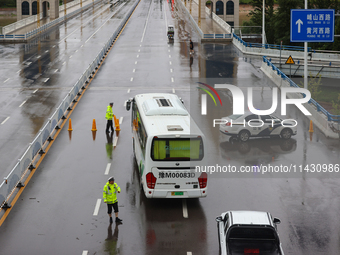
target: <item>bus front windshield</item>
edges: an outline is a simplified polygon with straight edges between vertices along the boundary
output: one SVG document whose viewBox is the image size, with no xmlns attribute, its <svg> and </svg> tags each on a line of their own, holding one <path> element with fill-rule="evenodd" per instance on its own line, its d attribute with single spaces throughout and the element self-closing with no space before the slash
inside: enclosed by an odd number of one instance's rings
<svg viewBox="0 0 340 255">
<path fill-rule="evenodd" d="M 201 136 L 196 138 L 154 138 L 152 142 L 151 151 L 151 156 L 152 160 L 157 161 L 183 161 L 198 160 L 202 160 L 203 156 L 203 144 Z"/>
</svg>

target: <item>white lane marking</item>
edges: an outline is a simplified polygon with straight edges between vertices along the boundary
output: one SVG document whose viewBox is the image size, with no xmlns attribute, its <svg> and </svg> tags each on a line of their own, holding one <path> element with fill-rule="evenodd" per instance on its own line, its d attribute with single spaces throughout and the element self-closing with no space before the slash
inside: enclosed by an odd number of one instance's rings
<svg viewBox="0 0 340 255">
<path fill-rule="evenodd" d="M 72 58 L 72 54 L 69 58 L 71 59 Z"/>
<path fill-rule="evenodd" d="M 142 45 L 139 46 L 142 47 Z"/>
<path fill-rule="evenodd" d="M 111 164 L 112 163 L 108 163 L 104 174 L 107 175 L 108 175 L 110 170 Z"/>
<path fill-rule="evenodd" d="M 86 250 L 85 249 L 82 253 L 82 255 L 88 255 L 88 251 Z"/>
<path fill-rule="evenodd" d="M 174 82 L 174 78 L 172 76 L 171 78 L 171 82 Z"/>
<path fill-rule="evenodd" d="M 127 93 L 130 93 L 130 89 L 128 89 Z"/>
<path fill-rule="evenodd" d="M 188 218 L 188 212 L 186 199 L 184 199 L 182 200 L 183 212 L 183 216 L 184 218 Z"/>
<path fill-rule="evenodd" d="M 140 49 L 137 51 L 140 52 Z"/>
<path fill-rule="evenodd" d="M 55 45 L 53 46 L 51 47 L 54 48 L 57 46 Z"/>
<path fill-rule="evenodd" d="M 33 94 L 37 92 L 39 90 L 37 89 L 32 92 Z"/>
<path fill-rule="evenodd" d="M 122 4 L 121 4 L 119 8 L 117 8 L 115 12 L 114 12 L 111 17 L 111 14 L 110 16 L 95 32 L 84 42 L 87 43 L 101 28 L 109 21 L 109 19 L 110 21 L 113 15 L 115 15 L 126 3 L 126 2 Z"/>
<path fill-rule="evenodd" d="M 135 69 L 133 69 L 133 73 L 135 73 Z"/>
<path fill-rule="evenodd" d="M 41 57 L 41 55 L 39 55 L 38 54 L 37 59 L 40 59 Z"/>
<path fill-rule="evenodd" d="M 173 69 L 170 69 L 171 74 L 173 71 Z"/>
<path fill-rule="evenodd" d="M 125 109 L 127 101 L 125 101 L 123 105 Z"/>
<path fill-rule="evenodd" d="M 135 64 L 137 64 L 137 61 L 135 61 Z"/>
<path fill-rule="evenodd" d="M 167 51 L 170 52 L 170 49 Z"/>
<path fill-rule="evenodd" d="M 8 78 L 3 82 L 5 83 L 11 79 L 9 78 Z"/>
<path fill-rule="evenodd" d="M 93 216 L 97 216 L 99 211 L 99 208 L 101 203 L 101 199 L 97 199 L 97 201 L 94 211 Z"/>
<path fill-rule="evenodd" d="M 57 69 L 53 72 L 55 73 L 59 70 Z"/>
<path fill-rule="evenodd" d="M 46 50 L 45 53 L 48 53 L 49 51 L 50 50 Z"/>
<path fill-rule="evenodd" d="M 141 44 L 143 41 L 146 30 L 148 22 L 149 17 L 151 12 L 151 5 L 150 3 L 149 11 L 146 22 L 145 21 L 145 25 L 141 40 Z"/>
<path fill-rule="evenodd" d="M 66 64 L 66 60 L 65 63 L 64 61 L 62 65 L 65 65 Z"/>
<path fill-rule="evenodd" d="M 31 62 L 28 62 L 26 63 L 28 67 L 29 66 L 33 63 Z"/>
<path fill-rule="evenodd" d="M 192 255 L 192 252 L 189 252 L 188 250 L 187 255 Z"/>
<path fill-rule="evenodd" d="M 169 61 L 169 64 L 172 65 L 172 63 L 173 62 Z"/>
<path fill-rule="evenodd" d="M 21 72 L 21 69 L 17 71 L 17 73 Z"/>
<path fill-rule="evenodd" d="M 123 117 L 121 117 L 119 121 L 120 126 L 121 125 L 123 121 Z"/>
<path fill-rule="evenodd" d="M 172 92 L 175 93 L 175 89 L 173 87 Z"/>
<path fill-rule="evenodd" d="M 113 147 L 116 147 L 117 146 L 118 138 L 119 137 L 115 137 L 113 144 Z"/>
<path fill-rule="evenodd" d="M 43 81 L 46 83 L 50 78 L 47 78 Z"/>
<path fill-rule="evenodd" d="M 84 45 L 81 45 L 81 47 L 84 47 Z"/>
<path fill-rule="evenodd" d="M 27 100 L 24 101 L 24 102 L 19 105 L 19 108 L 23 106 L 26 102 Z"/>
<path fill-rule="evenodd" d="M 169 58 L 171 58 L 171 55 L 169 55 Z"/>
<path fill-rule="evenodd" d="M 77 50 L 74 52 L 78 52 L 78 48 Z"/>
<path fill-rule="evenodd" d="M 2 125 L 11 117 L 7 117 L 1 124 Z"/>
<path fill-rule="evenodd" d="M 133 81 L 133 77 L 131 77 L 130 81 L 132 82 Z"/>
<path fill-rule="evenodd" d="M 139 55 L 137 55 L 137 58 L 139 58 Z"/>
</svg>

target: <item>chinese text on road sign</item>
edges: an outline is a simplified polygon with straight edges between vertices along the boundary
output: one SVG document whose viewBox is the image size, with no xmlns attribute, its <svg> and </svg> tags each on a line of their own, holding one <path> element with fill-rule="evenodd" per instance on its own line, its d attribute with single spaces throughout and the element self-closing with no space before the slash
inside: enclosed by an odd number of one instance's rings
<svg viewBox="0 0 340 255">
<path fill-rule="evenodd" d="M 330 9 L 291 9 L 291 27 L 290 32 L 291 38 L 291 42 L 334 42 L 334 10 Z"/>
</svg>

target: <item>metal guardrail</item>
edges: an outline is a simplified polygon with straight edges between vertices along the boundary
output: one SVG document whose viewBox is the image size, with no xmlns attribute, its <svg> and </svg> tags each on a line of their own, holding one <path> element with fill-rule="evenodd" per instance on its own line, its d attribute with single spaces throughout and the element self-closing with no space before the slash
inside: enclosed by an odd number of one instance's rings
<svg viewBox="0 0 340 255">
<path fill-rule="evenodd" d="M 85 88 L 84 85 L 93 74 L 116 39 L 119 33 L 122 29 L 136 7 L 140 0 L 135 3 L 121 22 L 116 30 L 108 40 L 102 49 L 75 84 L 59 105 L 35 138 L 29 145 L 22 157 L 18 161 L 14 167 L 4 179 L 0 185 L 0 210 L 11 207 L 10 200 L 13 193 L 22 187 L 23 182 L 27 177 L 29 172 L 34 169 L 34 166 L 44 152 L 50 142 L 54 137 L 57 131 L 64 120 L 65 113 L 69 111 L 71 106 L 76 102 L 76 98 L 81 95 L 81 91 Z"/>
<path fill-rule="evenodd" d="M 304 47 L 302 46 L 294 46 L 284 45 L 266 44 L 256 43 L 246 42 L 244 41 L 238 36 L 234 33 L 233 32 L 233 37 L 235 38 L 243 44 L 244 46 L 249 47 L 261 48 L 268 49 L 286 50 L 297 51 L 304 51 Z M 309 47 L 307 48 L 308 52 L 311 52 L 313 50 Z"/>
<path fill-rule="evenodd" d="M 311 98 L 309 101 L 309 103 L 313 104 L 316 108 L 318 112 L 321 112 L 327 116 L 327 120 L 329 121 L 340 122 L 340 115 L 334 115 L 330 113 L 325 109 L 318 103 L 315 100 Z M 274 71 L 277 71 L 277 74 L 281 76 L 281 78 L 289 82 L 290 86 L 292 87 L 301 88 L 294 82 L 285 74 L 277 67 L 272 63 L 270 62 L 272 61 L 265 56 L 263 56 L 263 62 L 266 62 L 268 66 L 271 66 Z"/>
<path fill-rule="evenodd" d="M 204 34 L 203 37 L 205 39 L 226 39 L 226 38 L 230 39 L 232 38 L 231 34 Z"/>
</svg>

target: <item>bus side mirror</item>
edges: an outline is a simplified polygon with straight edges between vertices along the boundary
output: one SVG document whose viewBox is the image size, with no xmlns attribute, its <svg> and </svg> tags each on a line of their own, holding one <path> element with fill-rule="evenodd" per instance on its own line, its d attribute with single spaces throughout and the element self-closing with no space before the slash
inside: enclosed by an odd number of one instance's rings
<svg viewBox="0 0 340 255">
<path fill-rule="evenodd" d="M 131 99 L 129 99 L 128 101 L 127 99 L 126 106 L 126 110 L 129 111 L 131 107 Z"/>
</svg>

